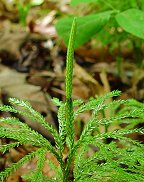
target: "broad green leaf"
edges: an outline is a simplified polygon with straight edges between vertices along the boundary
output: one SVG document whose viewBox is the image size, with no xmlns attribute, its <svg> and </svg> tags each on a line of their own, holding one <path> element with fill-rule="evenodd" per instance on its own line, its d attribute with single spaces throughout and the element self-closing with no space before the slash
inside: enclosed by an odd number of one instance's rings
<svg viewBox="0 0 144 182">
<path fill-rule="evenodd" d="M 45 0 L 31 0 L 31 5 L 33 6 L 37 6 L 41 5 L 44 1 Z"/>
<path fill-rule="evenodd" d="M 141 1 L 140 6 L 141 10 L 143 10 L 144 12 L 144 1 L 142 0 Z"/>
<path fill-rule="evenodd" d="M 105 26 L 108 21 L 110 17 L 113 12 L 114 11 L 105 11 L 107 12 L 97 13 L 99 14 L 94 14 L 82 17 L 78 17 L 77 20 L 77 30 L 76 35 L 75 48 L 77 48 L 81 46 L 81 45 L 85 43 L 93 36 L 98 32 Z M 65 18 L 58 21 L 56 25 L 56 29 L 59 35 L 63 38 L 67 46 L 68 42 L 71 25 L 73 20 L 73 17 L 69 18 Z"/>
<path fill-rule="evenodd" d="M 71 0 L 71 5 L 74 6 L 75 6 L 82 3 L 87 3 L 96 2 L 98 0 Z"/>
<path fill-rule="evenodd" d="M 121 27 L 127 32 L 132 34 L 140 38 L 144 39 L 144 12 L 140 10 L 136 9 L 129 9 L 125 11 L 120 13 L 115 16 L 116 20 Z"/>
</svg>

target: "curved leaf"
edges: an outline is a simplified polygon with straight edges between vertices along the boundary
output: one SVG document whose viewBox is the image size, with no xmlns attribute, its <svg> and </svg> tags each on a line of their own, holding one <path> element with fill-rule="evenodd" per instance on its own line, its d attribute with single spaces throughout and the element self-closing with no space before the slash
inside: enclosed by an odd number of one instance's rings
<svg viewBox="0 0 144 182">
<path fill-rule="evenodd" d="M 132 34 L 140 38 L 144 39 L 144 12 L 140 10 L 136 9 L 129 9 L 125 11 L 120 13 L 115 16 L 116 20 L 121 27 L 127 32 Z"/>
<path fill-rule="evenodd" d="M 77 20 L 77 28 L 75 44 L 75 48 L 77 48 L 88 41 L 88 40 L 98 32 L 105 26 L 108 21 L 110 17 L 113 12 L 114 11 L 105 11 L 107 12 L 97 13 L 99 14 L 94 14 L 82 17 L 78 17 Z M 56 25 L 56 29 L 59 35 L 63 38 L 67 46 L 68 42 L 71 25 L 73 20 L 73 17 L 69 18 L 65 18 L 58 21 Z"/>
</svg>

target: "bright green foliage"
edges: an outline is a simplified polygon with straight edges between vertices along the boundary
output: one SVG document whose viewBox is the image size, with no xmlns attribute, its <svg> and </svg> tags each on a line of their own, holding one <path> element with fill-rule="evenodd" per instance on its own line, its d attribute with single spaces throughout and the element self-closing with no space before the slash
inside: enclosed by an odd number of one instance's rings
<svg viewBox="0 0 144 182">
<path fill-rule="evenodd" d="M 114 41 L 118 41 L 118 43 L 126 37 L 126 32 L 130 33 L 130 34 L 142 39 L 144 39 L 144 10 L 144 5 L 143 0 L 138 1 L 134 0 L 129 0 L 123 1 L 119 0 L 113 1 L 115 0 L 72 0 L 70 4 L 75 6 L 80 4 L 84 4 L 85 3 L 88 7 L 92 2 L 94 7 L 90 15 L 82 16 L 77 18 L 77 34 L 76 39 L 75 48 L 78 48 L 89 40 L 96 35 L 96 40 L 100 39 L 102 43 L 107 44 Z M 68 44 L 68 38 L 70 30 L 71 23 L 73 18 L 69 17 L 70 18 L 67 17 L 59 20 L 56 25 L 56 29 L 58 33 L 64 40 L 66 44 L 67 46 Z M 118 32 L 118 27 L 122 27 L 124 31 L 122 34 L 122 32 Z M 115 36 L 110 30 L 112 29 L 116 30 L 115 31 Z M 130 38 L 135 40 L 135 37 Z"/>
<path fill-rule="evenodd" d="M 19 15 L 20 23 L 25 26 L 26 24 L 26 19 L 28 15 L 29 11 L 31 8 L 31 7 L 36 6 L 42 5 L 41 4 L 45 1 L 43 0 L 32 0 L 29 2 L 25 3 L 21 2 L 17 2 L 17 6 L 19 13 Z"/>
<path fill-rule="evenodd" d="M 82 3 L 86 3 L 97 2 L 99 0 L 72 0 L 71 2 L 71 6 L 72 5 L 74 6 L 79 4 Z"/>
<path fill-rule="evenodd" d="M 37 168 L 33 171 L 31 172 L 27 175 L 23 175 L 23 178 L 32 182 L 38 182 L 36 181 L 42 182 L 44 181 L 44 177 L 42 173 L 42 171 L 45 161 L 45 155 L 47 150 L 46 148 L 42 148 L 40 151 L 40 152 L 37 153 L 37 159 L 38 157 L 37 164 Z"/>
<path fill-rule="evenodd" d="M 129 9 L 116 15 L 116 17 L 115 17 L 119 25 L 126 31 L 140 38 L 144 39 L 144 12 L 140 10 L 136 9 Z"/>
<path fill-rule="evenodd" d="M 29 4 L 23 5 L 25 4 L 19 3 L 17 5 L 19 13 L 19 15 L 20 23 L 25 26 L 26 24 L 26 18 L 31 7 L 31 5 Z"/>
<path fill-rule="evenodd" d="M 86 42 L 93 36 L 98 32 L 105 26 L 108 21 L 110 17 L 113 12 L 114 11 L 105 11 L 107 12 L 97 13 L 99 14 L 94 14 L 82 17 L 78 17 L 77 20 L 77 28 L 75 44 L 75 48 L 79 47 L 80 46 Z M 66 44 L 68 45 L 69 35 L 71 26 L 73 19 L 74 18 L 67 18 L 59 20 L 57 24 L 56 25 L 56 29 L 59 35 L 62 36 Z"/>
<path fill-rule="evenodd" d="M 42 152 L 40 151 L 43 151 L 43 148 L 39 149 L 38 150 L 31 153 L 25 156 L 16 163 L 11 166 L 7 168 L 6 169 L 6 170 L 0 173 L 0 177 L 1 181 L 2 181 L 12 173 L 14 172 L 25 163 L 29 161 L 34 157 L 37 155 L 38 155 Z"/>
<path fill-rule="evenodd" d="M 54 104 L 59 107 L 58 111 L 59 131 L 58 131 L 45 121 L 45 120 L 41 114 L 34 110 L 30 104 L 26 101 L 13 98 L 9 99 L 10 104 L 15 106 L 9 106 L 1 105 L 0 110 L 19 114 L 29 118 L 41 124 L 53 135 L 55 142 L 55 146 L 52 146 L 50 142 L 40 134 L 30 128 L 27 124 L 23 123 L 18 119 L 13 117 L 1 118 L 0 121 L 0 137 L 4 137 L 16 140 L 13 143 L 0 146 L 0 151 L 4 152 L 13 147 L 28 143 L 38 147 L 36 151 L 30 153 L 0 173 L 0 181 L 4 181 L 10 174 L 14 172 L 25 163 L 29 161 L 35 156 L 37 159 L 37 166 L 35 170 L 27 174 L 22 176 L 25 179 L 32 182 L 67 182 L 71 180 L 69 179 L 70 173 L 70 169 L 74 166 L 73 174 L 75 182 L 84 182 L 103 181 L 117 182 L 128 181 L 132 182 L 139 181 L 144 181 L 144 177 L 143 173 L 144 167 L 144 147 L 140 142 L 131 139 L 128 135 L 134 133 L 144 134 L 144 128 L 136 128 L 136 124 L 144 123 L 144 103 L 140 103 L 132 99 L 130 100 L 114 100 L 111 102 L 106 102 L 111 98 L 119 96 L 121 92 L 117 90 L 106 94 L 103 96 L 98 96 L 90 99 L 86 103 L 81 100 L 72 100 L 72 87 L 74 42 L 76 30 L 76 19 L 74 19 L 72 26 L 68 47 L 68 52 L 66 66 L 66 102 L 63 102 L 56 98 L 53 99 Z M 80 136 L 79 140 L 75 139 L 74 123 L 79 115 L 86 111 L 91 111 L 91 116 L 87 122 Z M 42 171 L 45 161 L 55 173 L 55 178 L 49 178 L 43 175 Z M 46 152 L 52 152 L 59 163 L 58 167 L 50 160 L 46 161 Z M 122 124 L 124 123 L 127 126 L 118 130 L 110 129 L 110 126 Z M 67 160 L 64 159 L 64 150 L 67 146 L 68 154 Z M 102 126 L 106 130 L 104 131 L 100 130 Z"/>
<path fill-rule="evenodd" d="M 71 5 L 75 6 L 81 4 L 88 3 L 92 3 L 92 2 L 96 4 L 97 5 L 98 5 L 102 6 L 102 4 L 104 9 L 105 9 L 109 8 L 121 10 L 126 9 L 130 7 L 131 8 L 138 8 L 139 5 L 141 7 L 143 4 L 143 0 L 138 1 L 134 0 L 129 0 L 123 1 L 119 0 L 115 1 L 111 0 L 104 1 L 106 0 L 71 0 Z"/>
<path fill-rule="evenodd" d="M 90 181 L 88 182 L 99 181 L 112 181 L 114 182 L 119 181 L 117 182 L 126 181 L 132 181 L 132 182 L 144 180 L 143 173 L 143 158 L 142 160 L 143 154 L 142 156 L 144 147 L 131 147 L 128 142 L 127 144 L 128 146 L 126 150 L 125 148 L 121 149 L 117 148 L 117 146 L 115 142 L 110 142 L 112 143 L 106 145 L 95 140 L 94 142 L 94 140 L 90 142 L 93 143 L 93 147 L 96 146 L 95 148 L 97 151 L 96 153 L 87 159 L 85 155 L 85 154 L 88 150 L 84 144 L 80 151 L 81 155 L 78 154 L 76 158 L 75 165 L 74 173 L 75 177 L 75 182 Z"/>
<path fill-rule="evenodd" d="M 61 168 L 56 165 L 52 162 L 52 161 L 48 160 L 46 161 L 50 168 L 54 171 L 55 171 L 55 182 L 57 180 L 62 181 L 63 180 L 63 176 L 62 173 Z M 53 178 L 53 180 L 54 180 L 54 179 Z"/>
</svg>

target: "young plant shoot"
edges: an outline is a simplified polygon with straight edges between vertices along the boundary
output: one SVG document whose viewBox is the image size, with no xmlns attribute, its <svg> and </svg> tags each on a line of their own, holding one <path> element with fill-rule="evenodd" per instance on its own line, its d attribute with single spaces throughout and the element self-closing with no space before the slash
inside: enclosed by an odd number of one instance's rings
<svg viewBox="0 0 144 182">
<path fill-rule="evenodd" d="M 121 92 L 117 90 L 113 91 L 102 96 L 91 98 L 86 102 L 72 99 L 72 85 L 74 56 L 74 46 L 77 30 L 77 21 L 74 17 L 70 33 L 67 53 L 66 68 L 66 102 L 61 101 L 57 98 L 53 98 L 53 102 L 58 108 L 59 132 L 53 126 L 46 122 L 44 117 L 41 114 L 34 110 L 30 103 L 26 101 L 13 98 L 9 98 L 10 105 L 1 105 L 0 110 L 4 112 L 9 112 L 24 116 L 41 124 L 47 131 L 51 133 L 55 141 L 55 145 L 53 145 L 44 137 L 38 132 L 33 130 L 26 124 L 15 117 L 0 118 L 0 137 L 12 139 L 13 143 L 0 146 L 0 150 L 3 154 L 11 148 L 26 144 L 30 144 L 36 147 L 38 149 L 26 155 L 16 163 L 9 166 L 3 171 L 0 174 L 0 181 L 5 181 L 11 173 L 13 173 L 24 164 L 36 157 L 37 163 L 35 170 L 23 175 L 22 178 L 31 182 L 68 182 L 72 181 L 77 182 L 91 182 L 100 181 L 127 182 L 144 181 L 144 177 L 143 173 L 144 169 L 144 146 L 139 141 L 133 140 L 128 136 L 132 133 L 138 133 L 143 134 L 144 130 L 143 128 L 137 128 L 136 125 L 144 122 L 144 103 L 140 103 L 132 99 L 128 100 L 114 100 L 110 102 L 105 102 L 111 98 L 119 96 Z M 91 115 L 85 124 L 79 138 L 77 140 L 75 129 L 77 119 L 81 114 L 90 111 Z M 53 171 L 55 175 L 51 177 L 43 173 L 43 168 L 46 163 Z M 53 154 L 53 155 L 58 162 L 57 166 L 51 159 L 47 160 L 46 155 L 48 152 Z M 115 125 L 119 126 L 124 123 L 126 127 L 115 130 L 109 128 Z M 107 110 L 110 112 L 109 117 L 105 114 Z M 105 131 L 100 129 L 103 127 L 107 129 Z M 18 108 L 22 108 L 22 110 L 16 109 Z M 68 154 L 64 154 L 66 150 Z"/>
</svg>

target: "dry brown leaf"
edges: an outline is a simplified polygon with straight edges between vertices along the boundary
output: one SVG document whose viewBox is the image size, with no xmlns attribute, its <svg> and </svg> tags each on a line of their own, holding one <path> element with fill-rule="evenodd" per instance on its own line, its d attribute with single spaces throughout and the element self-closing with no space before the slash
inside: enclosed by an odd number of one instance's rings
<svg viewBox="0 0 144 182">
<path fill-rule="evenodd" d="M 3 93 L 9 97 L 15 97 L 21 99 L 28 100 L 36 110 L 44 115 L 47 122 L 51 123 L 54 127 L 56 127 L 52 117 L 50 108 L 44 94 L 41 90 L 41 87 L 28 84 L 25 81 L 25 79 L 27 75 L 23 73 L 24 74 L 19 73 L 14 70 L 8 68 L 8 67 L 0 65 L 0 88 L 2 93 Z M 25 118 L 26 123 L 36 130 L 43 134 L 44 136 L 52 140 L 53 140 L 51 136 L 41 125 L 34 121 L 28 120 L 30 119 Z"/>
<path fill-rule="evenodd" d="M 46 34 L 51 37 L 55 37 L 57 36 L 56 31 L 54 25 L 51 25 L 51 24 L 55 18 L 56 12 L 54 9 L 53 11 L 52 11 L 44 17 L 43 18 L 36 21 L 33 20 L 33 17 L 30 17 L 32 18 L 28 20 L 28 26 L 30 30 L 30 32 L 35 33 L 42 34 Z"/>
<path fill-rule="evenodd" d="M 2 31 L 0 34 L 0 51 L 5 51 L 12 54 L 12 55 L 16 55 L 14 56 L 18 57 L 20 53 L 19 51 L 20 47 L 24 41 L 28 38 L 29 34 L 26 31 L 19 28 L 15 29 L 14 30 L 10 27 L 8 31 Z"/>
<path fill-rule="evenodd" d="M 104 71 L 100 73 L 100 77 L 104 87 L 104 93 L 107 93 L 111 91 L 110 88 L 109 82 L 107 76 L 106 72 Z"/>
<path fill-rule="evenodd" d="M 108 80 L 107 75 L 105 71 L 102 71 L 100 74 L 101 82 L 102 80 L 104 90 L 104 94 L 105 94 L 111 91 L 110 88 L 110 86 Z M 109 118 L 110 114 L 110 111 L 109 110 L 105 110 L 105 114 L 106 118 Z M 112 98 L 108 98 L 110 99 L 106 100 L 106 103 L 108 103 L 112 101 Z"/>
<path fill-rule="evenodd" d="M 73 96 L 76 98 L 86 99 L 89 98 L 90 94 L 90 88 L 88 88 L 86 84 L 85 84 L 80 80 L 78 78 L 74 77 L 73 82 Z"/>
<path fill-rule="evenodd" d="M 48 165 L 48 164 L 45 163 L 43 170 L 43 174 L 49 177 L 55 177 L 55 173 L 54 172 Z M 57 160 L 56 159 L 53 154 L 49 153 L 46 154 L 46 159 L 51 161 L 57 166 L 59 166 L 59 164 Z"/>
<path fill-rule="evenodd" d="M 91 91 L 91 95 L 89 96 L 94 96 L 96 94 L 100 95 L 103 94 L 104 91 L 102 86 L 98 83 L 98 81 L 93 78 L 89 73 L 80 66 L 77 64 L 75 64 L 74 69 L 74 76 L 80 80 L 88 86 L 86 87 L 89 87 Z"/>
</svg>

